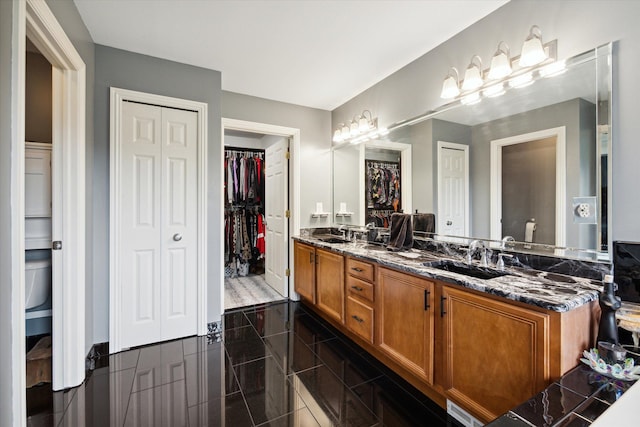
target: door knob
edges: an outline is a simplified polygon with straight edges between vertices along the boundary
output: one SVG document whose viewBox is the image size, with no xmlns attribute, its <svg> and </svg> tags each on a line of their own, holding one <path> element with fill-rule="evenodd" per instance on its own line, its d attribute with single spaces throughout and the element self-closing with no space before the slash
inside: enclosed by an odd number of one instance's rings
<svg viewBox="0 0 640 427">
<path fill-rule="evenodd" d="M 446 224 L 447 226 L 451 226 L 452 225 L 452 221 L 447 221 Z"/>
<path fill-rule="evenodd" d="M 177 233 L 173 235 L 173 240 L 177 242 L 178 241 L 182 240 L 182 235 L 178 233 Z"/>
</svg>

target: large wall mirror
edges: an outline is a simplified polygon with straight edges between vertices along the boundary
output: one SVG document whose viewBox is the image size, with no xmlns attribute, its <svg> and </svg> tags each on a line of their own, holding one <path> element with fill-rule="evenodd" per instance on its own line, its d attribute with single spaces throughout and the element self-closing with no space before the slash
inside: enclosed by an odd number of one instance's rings
<svg viewBox="0 0 640 427">
<path fill-rule="evenodd" d="M 470 105 L 457 100 L 438 109 L 390 126 L 390 133 L 383 138 L 358 144 L 335 145 L 333 152 L 333 223 L 363 226 L 376 215 L 378 225 L 382 225 L 385 212 L 400 209 L 405 212 L 434 213 L 437 235 L 485 239 L 500 241 L 507 236 L 515 238 L 515 250 L 537 251 L 581 258 L 609 260 L 611 204 L 611 140 L 612 48 L 609 44 L 565 60 L 566 71 L 557 75 L 536 78 L 529 86 L 509 89 L 501 96 L 483 99 L 478 103 Z"/>
</svg>

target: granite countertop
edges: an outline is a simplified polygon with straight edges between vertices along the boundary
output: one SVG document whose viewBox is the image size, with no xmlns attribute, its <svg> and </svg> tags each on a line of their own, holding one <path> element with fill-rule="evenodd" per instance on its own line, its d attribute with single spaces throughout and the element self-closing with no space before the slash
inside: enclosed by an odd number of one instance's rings
<svg viewBox="0 0 640 427">
<path fill-rule="evenodd" d="M 445 262 L 453 266 L 466 267 L 464 257 L 449 253 L 445 254 L 430 251 L 413 249 L 400 252 L 389 251 L 383 246 L 364 242 L 350 243 L 328 243 L 315 237 L 295 236 L 294 240 L 327 249 L 353 257 L 375 262 L 380 265 L 434 279 L 456 284 L 474 290 L 537 306 L 551 311 L 566 312 L 597 299 L 602 286 L 599 281 L 578 277 L 517 267 L 507 267 L 504 271 L 505 275 L 493 278 L 482 279 L 434 267 Z M 497 271 L 490 267 L 489 271 Z"/>
</svg>

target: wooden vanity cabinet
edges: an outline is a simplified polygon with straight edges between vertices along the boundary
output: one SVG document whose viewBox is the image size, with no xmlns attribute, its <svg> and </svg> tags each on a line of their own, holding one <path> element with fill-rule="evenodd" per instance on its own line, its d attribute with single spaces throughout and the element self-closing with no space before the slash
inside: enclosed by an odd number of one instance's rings
<svg viewBox="0 0 640 427">
<path fill-rule="evenodd" d="M 316 248 L 316 306 L 339 323 L 344 323 L 344 307 L 345 303 L 344 280 L 344 256 L 325 250 Z"/>
<path fill-rule="evenodd" d="M 540 312 L 444 285 L 441 292 L 444 362 L 444 389 L 447 396 L 487 420 L 491 420 L 528 399 L 547 386 L 549 375 L 547 363 L 550 349 L 549 329 L 551 320 L 548 313 Z"/>
<path fill-rule="evenodd" d="M 315 269 L 315 255 L 316 249 L 312 246 L 303 244 L 298 242 L 294 242 L 294 267 L 295 277 L 294 288 L 297 293 L 302 297 L 314 304 L 316 303 L 315 282 L 315 278 L 316 274 Z"/>
<path fill-rule="evenodd" d="M 320 315 L 443 407 L 448 398 L 483 422 L 488 422 L 531 397 L 575 366 L 583 350 L 593 345 L 599 312 L 597 300 L 565 312 L 557 312 L 483 293 L 445 282 L 427 279 L 381 266 L 377 264 L 295 242 L 295 289 Z"/>
<path fill-rule="evenodd" d="M 376 289 L 377 337 L 377 348 L 400 365 L 428 384 L 433 384 L 434 338 L 434 307 L 433 300 L 434 282 L 385 268 L 379 267 L 378 271 Z"/>
<path fill-rule="evenodd" d="M 344 257 L 334 252 L 295 242 L 294 247 L 294 257 L 295 279 L 294 288 L 296 292 L 334 320 L 342 324 L 344 323 L 345 294 L 344 289 Z"/>
</svg>

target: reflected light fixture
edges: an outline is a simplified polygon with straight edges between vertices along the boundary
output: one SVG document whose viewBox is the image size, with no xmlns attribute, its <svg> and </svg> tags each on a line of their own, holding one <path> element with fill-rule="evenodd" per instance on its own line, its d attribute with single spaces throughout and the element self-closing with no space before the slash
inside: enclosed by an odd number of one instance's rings
<svg viewBox="0 0 640 427">
<path fill-rule="evenodd" d="M 459 81 L 459 75 L 458 71 L 455 67 L 451 67 L 443 83 L 441 95 L 441 98 L 446 99 L 450 99 L 454 98 L 460 94 Z M 455 76 L 452 74 L 452 70 L 455 74 Z"/>
<path fill-rule="evenodd" d="M 465 105 L 473 105 L 479 103 L 481 100 L 480 93 L 478 92 L 473 92 L 469 94 L 464 96 L 460 99 L 460 102 Z"/>
<path fill-rule="evenodd" d="M 545 77 L 551 77 L 559 75 L 563 73 L 567 70 L 565 61 L 557 61 L 552 63 L 541 68 L 539 72 L 540 76 Z"/>
<path fill-rule="evenodd" d="M 519 61 L 520 67 L 527 67 L 536 65 L 546 60 L 548 56 L 543 47 L 541 30 L 537 25 L 533 25 L 531 28 L 528 36 L 523 44 Z"/>
<path fill-rule="evenodd" d="M 515 88 L 522 88 L 530 85 L 534 83 L 533 77 L 533 73 L 532 72 L 528 72 L 523 74 L 522 74 L 515 77 L 510 80 L 509 81 L 509 86 Z"/>
<path fill-rule="evenodd" d="M 470 63 L 465 72 L 464 79 L 461 87 L 462 91 L 467 91 L 474 90 L 482 86 L 484 82 L 482 76 L 482 63 L 481 59 L 478 55 L 474 55 L 471 59 Z"/>
<path fill-rule="evenodd" d="M 504 83 L 499 83 L 494 85 L 490 86 L 483 90 L 483 95 L 491 98 L 500 96 L 504 94 L 505 92 Z"/>
<path fill-rule="evenodd" d="M 336 143 L 347 142 L 356 143 L 363 142 L 364 140 L 372 138 L 381 134 L 382 129 L 379 130 L 377 126 L 377 118 L 372 118 L 372 113 L 368 110 L 364 110 L 361 115 L 356 115 L 350 122 L 344 123 L 340 123 L 338 127 L 334 130 L 332 141 Z"/>
<path fill-rule="evenodd" d="M 340 124 L 338 128 L 334 131 L 333 138 L 333 142 L 342 142 L 343 139 L 341 134 L 341 130 L 342 124 Z"/>
<path fill-rule="evenodd" d="M 503 78 L 509 75 L 512 71 L 510 55 L 510 51 L 508 45 L 502 40 L 498 45 L 497 51 L 494 55 L 491 60 L 491 64 L 489 72 L 487 76 L 489 80 L 495 80 Z"/>
</svg>

